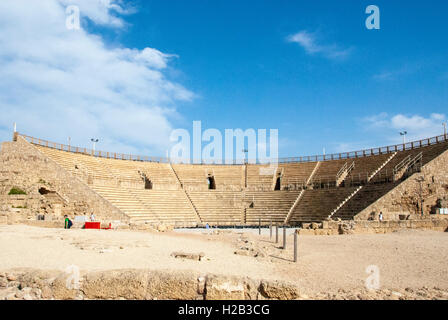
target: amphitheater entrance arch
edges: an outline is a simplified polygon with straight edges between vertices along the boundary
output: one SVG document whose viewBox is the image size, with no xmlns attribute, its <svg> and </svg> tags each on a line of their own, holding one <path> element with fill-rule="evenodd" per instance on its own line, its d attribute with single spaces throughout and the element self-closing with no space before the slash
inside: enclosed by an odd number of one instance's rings
<svg viewBox="0 0 448 320">
<path fill-rule="evenodd" d="M 145 189 L 149 189 L 149 190 L 153 189 L 153 186 L 152 181 L 147 178 L 145 180 Z"/>
<path fill-rule="evenodd" d="M 276 191 L 281 190 L 281 176 L 278 176 L 276 179 L 274 190 Z"/>
<path fill-rule="evenodd" d="M 144 188 L 147 189 L 153 189 L 153 185 L 152 181 L 148 178 L 144 172 L 140 170 L 138 170 L 138 174 L 139 173 L 141 177 L 144 182 Z"/>
<path fill-rule="evenodd" d="M 39 194 L 43 195 L 52 194 L 56 194 L 56 192 L 48 189 L 44 187 L 40 187 L 38 190 Z"/>
<path fill-rule="evenodd" d="M 214 176 L 209 175 L 207 178 L 208 188 L 210 190 L 214 190 L 216 189 L 216 185 Z"/>
</svg>

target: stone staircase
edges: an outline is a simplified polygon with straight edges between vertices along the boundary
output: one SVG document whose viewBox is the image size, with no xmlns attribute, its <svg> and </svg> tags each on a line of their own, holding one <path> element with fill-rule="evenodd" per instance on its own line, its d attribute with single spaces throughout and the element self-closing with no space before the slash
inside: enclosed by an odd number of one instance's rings
<svg viewBox="0 0 448 320">
<path fill-rule="evenodd" d="M 288 191 L 283 190 L 279 191 L 266 191 L 262 192 L 250 191 L 246 191 L 245 195 L 243 199 L 246 210 L 245 222 L 250 225 L 257 225 L 260 218 L 263 225 L 267 225 L 271 222 L 278 224 L 283 224 L 286 217 L 290 209 L 300 193 L 300 191 Z"/>
<path fill-rule="evenodd" d="M 318 161 L 315 166 L 313 170 L 310 175 L 306 181 L 306 186 L 310 185 L 310 184 L 319 168 L 322 162 Z"/>
<path fill-rule="evenodd" d="M 201 218 L 202 223 L 207 223 L 210 225 L 241 225 L 241 213 L 243 209 L 242 194 L 240 191 L 229 191 L 209 190 L 207 191 L 186 191 L 189 198 L 195 205 L 198 214 Z"/>
<path fill-rule="evenodd" d="M 197 222 L 201 223 L 203 221 L 197 209 L 183 185 L 179 178 L 178 174 L 177 173 L 174 169 L 171 163 L 169 165 L 172 171 L 180 185 L 183 193 L 188 202 L 195 213 L 197 217 Z"/>
<path fill-rule="evenodd" d="M 288 219 L 288 223 L 293 225 L 302 222 L 319 222 L 325 220 L 333 209 L 357 189 L 354 187 L 338 187 L 340 188 L 317 189 L 306 189 Z"/>
<path fill-rule="evenodd" d="M 377 169 L 368 177 L 367 182 L 368 182 L 379 172 L 394 158 L 397 154 L 397 152 L 394 152 L 381 166 Z"/>
<path fill-rule="evenodd" d="M 363 187 L 364 186 L 360 186 L 354 191 L 338 205 L 328 216 L 328 219 L 331 219 L 335 213 L 337 213 L 341 207 L 342 207 L 356 195 Z"/>
<path fill-rule="evenodd" d="M 303 196 L 304 192 L 305 194 L 305 189 L 302 189 L 299 194 L 291 207 L 284 221 L 284 225 L 285 224 L 289 223 L 291 216 L 299 202 Z"/>
</svg>

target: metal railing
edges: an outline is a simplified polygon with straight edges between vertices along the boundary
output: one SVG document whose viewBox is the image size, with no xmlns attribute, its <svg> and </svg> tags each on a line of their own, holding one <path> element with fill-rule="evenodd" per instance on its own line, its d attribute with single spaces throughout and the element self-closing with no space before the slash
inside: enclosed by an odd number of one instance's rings
<svg viewBox="0 0 448 320">
<path fill-rule="evenodd" d="M 396 174 L 405 167 L 407 167 L 411 161 L 411 155 L 408 155 L 394 167 L 394 174 Z"/>
<path fill-rule="evenodd" d="M 393 172 L 394 177 L 402 171 L 408 171 L 413 168 L 414 168 L 417 163 L 419 163 L 421 168 L 423 157 L 423 153 L 421 152 L 414 157 L 411 157 L 411 154 L 406 157 L 399 163 L 394 167 Z"/>
<path fill-rule="evenodd" d="M 350 172 L 355 166 L 355 162 L 353 161 L 349 166 L 347 161 L 341 168 L 336 175 L 336 180 L 338 180 L 345 172 L 350 173 Z"/>
<path fill-rule="evenodd" d="M 366 157 L 416 149 L 448 141 L 448 136 L 444 135 L 429 138 L 406 143 L 381 147 L 348 152 L 322 155 L 278 158 L 275 162 L 271 159 L 239 160 L 224 161 L 223 163 L 210 163 L 210 161 L 193 161 L 185 159 L 173 159 L 162 157 L 143 156 L 95 150 L 67 145 L 53 142 L 29 136 L 22 134 L 18 134 L 29 142 L 33 144 L 68 152 L 79 153 L 102 158 L 125 160 L 148 162 L 167 163 L 179 163 L 190 164 L 191 162 L 199 164 L 230 164 L 234 165 L 249 164 L 292 163 L 299 163 L 336 160 L 351 159 Z"/>
</svg>

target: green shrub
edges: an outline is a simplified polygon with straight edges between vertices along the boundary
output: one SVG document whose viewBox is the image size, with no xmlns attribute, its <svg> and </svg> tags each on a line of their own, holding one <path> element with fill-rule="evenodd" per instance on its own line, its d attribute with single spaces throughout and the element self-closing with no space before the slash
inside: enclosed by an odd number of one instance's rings
<svg viewBox="0 0 448 320">
<path fill-rule="evenodd" d="M 26 195 L 26 192 L 22 190 L 19 188 L 13 187 L 15 188 L 13 188 L 9 191 L 8 195 Z"/>
</svg>

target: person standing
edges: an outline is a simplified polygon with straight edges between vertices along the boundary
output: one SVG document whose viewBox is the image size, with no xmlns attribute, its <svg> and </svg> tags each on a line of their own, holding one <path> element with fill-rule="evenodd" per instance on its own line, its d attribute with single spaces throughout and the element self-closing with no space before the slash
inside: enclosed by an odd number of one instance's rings
<svg viewBox="0 0 448 320">
<path fill-rule="evenodd" d="M 379 221 L 382 222 L 383 220 L 383 214 L 381 211 L 379 214 Z"/>
<path fill-rule="evenodd" d="M 95 220 L 95 217 L 93 211 L 90 216 L 91 223 L 92 222 L 96 221 Z"/>
</svg>

